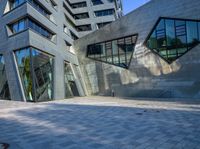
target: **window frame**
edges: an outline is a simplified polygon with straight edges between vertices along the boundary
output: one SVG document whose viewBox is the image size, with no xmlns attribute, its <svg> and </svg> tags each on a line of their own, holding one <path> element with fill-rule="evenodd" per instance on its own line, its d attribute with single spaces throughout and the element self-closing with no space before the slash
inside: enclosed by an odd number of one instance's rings
<svg viewBox="0 0 200 149">
<path fill-rule="evenodd" d="M 85 57 L 87 57 L 89 59 L 94 60 L 99 62 L 104 63 L 115 66 L 126 69 L 129 69 L 130 67 L 131 62 L 132 60 L 136 45 L 137 45 L 138 36 L 139 34 L 137 33 L 135 34 L 133 34 L 121 37 L 111 39 L 95 43 L 94 43 L 87 45 L 87 49 Z M 124 66 L 120 65 L 120 60 L 121 58 L 119 52 L 119 47 L 118 50 L 118 57 L 119 65 L 115 64 L 114 65 L 113 56 L 113 50 L 112 45 L 113 47 L 112 43 L 113 41 L 117 41 L 117 43 L 119 39 L 120 41 L 120 39 L 124 41 L 125 44 L 125 39 L 129 37 L 131 37 L 132 41 L 134 36 L 135 38 L 135 42 L 133 46 L 133 50 L 131 54 L 130 60 L 127 64 L 127 57 L 126 53 L 127 55 L 126 51 L 124 52 L 125 56 L 125 59 L 127 66 Z M 96 59 L 94 55 L 93 59 L 92 57 L 88 57 L 89 53 L 89 46 L 97 45 L 99 44 L 103 44 L 104 42 L 104 44 L 108 43 L 111 42 L 111 54 L 112 62 L 108 62 L 107 55 L 107 50 L 105 50 L 105 52 L 106 60 L 104 61 L 101 60 L 101 56 L 100 55 L 100 59 Z"/>
<path fill-rule="evenodd" d="M 187 43 L 187 22 L 191 21 L 193 22 L 197 22 L 197 30 L 199 35 L 198 36 L 199 39 L 200 40 L 200 28 L 198 27 L 200 27 L 199 23 L 200 25 L 200 20 L 192 19 L 175 18 L 173 17 L 159 17 L 155 24 L 151 29 L 150 32 L 145 40 L 143 44 L 143 46 L 150 50 L 151 50 L 151 52 L 155 54 L 156 55 L 157 55 L 162 59 L 169 64 L 171 64 L 186 54 L 192 49 L 199 45 L 200 42 L 199 40 L 197 44 L 196 45 L 188 49 L 188 44 L 187 47 L 187 51 L 181 55 L 176 57 L 174 60 L 170 61 L 165 58 L 157 52 L 156 52 L 152 49 L 148 47 L 148 42 L 151 36 L 156 29 L 156 28 L 162 19 L 167 20 L 172 20 L 174 21 L 175 33 L 175 38 L 177 38 L 176 31 L 176 27 L 175 22 L 178 21 L 184 21 L 185 23 L 186 34 L 185 32 L 186 40 Z M 166 23 L 164 24 L 165 26 L 165 31 L 166 29 Z M 166 36 L 165 39 L 167 39 Z M 166 31 L 165 32 L 166 34 Z M 177 44 L 176 45 L 177 47 Z"/>
</svg>

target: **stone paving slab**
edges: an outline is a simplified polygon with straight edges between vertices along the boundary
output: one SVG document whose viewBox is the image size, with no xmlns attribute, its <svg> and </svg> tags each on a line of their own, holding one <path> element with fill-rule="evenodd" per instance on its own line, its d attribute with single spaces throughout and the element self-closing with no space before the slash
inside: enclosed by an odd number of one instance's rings
<svg viewBox="0 0 200 149">
<path fill-rule="evenodd" d="M 82 97 L 80 98 L 76 98 L 56 101 L 43 103 L 26 103 L 0 100 L 0 142 L 2 142 L 10 144 L 10 149 L 97 149 L 178 149 L 200 149 L 200 102 L 191 102 L 191 103 L 179 101 L 174 102 L 164 101 L 131 100 L 127 99 L 106 97 Z"/>
</svg>

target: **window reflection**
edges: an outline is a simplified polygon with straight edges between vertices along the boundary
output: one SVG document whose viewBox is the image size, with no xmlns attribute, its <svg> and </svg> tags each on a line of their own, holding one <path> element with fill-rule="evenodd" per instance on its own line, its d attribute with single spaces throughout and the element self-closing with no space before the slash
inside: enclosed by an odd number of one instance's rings
<svg viewBox="0 0 200 149">
<path fill-rule="evenodd" d="M 28 18 L 23 18 L 25 19 L 21 19 L 14 23 L 9 25 L 13 34 L 23 31 L 27 29 L 31 29 L 33 30 L 44 37 L 48 38 L 48 39 L 52 40 L 54 33 L 52 33 L 52 32 L 41 25 L 33 20 L 34 19 Z"/>
<path fill-rule="evenodd" d="M 186 20 L 176 19 L 161 18 L 156 26 L 151 33 L 150 37 L 147 41 L 147 47 L 152 50 L 159 55 L 169 63 L 173 62 L 175 60 L 184 54 L 199 43 L 199 32 L 200 28 L 199 21 L 190 21 Z"/>
<path fill-rule="evenodd" d="M 88 57 L 92 59 L 107 63 L 112 64 L 119 67 L 128 68 L 130 64 L 131 59 L 134 49 L 137 39 L 137 35 L 133 35 L 135 36 L 131 36 L 127 37 L 104 42 L 90 45 L 88 45 L 87 56 Z"/>
<path fill-rule="evenodd" d="M 10 99 L 10 95 L 8 83 L 6 75 L 5 64 L 4 59 L 2 55 L 0 55 L 0 99 Z"/>
<path fill-rule="evenodd" d="M 70 65 L 70 63 L 66 62 L 64 64 L 64 69 L 65 85 L 65 97 L 67 98 L 73 96 L 79 96 L 79 94 L 76 84 L 74 75 Z"/>
<path fill-rule="evenodd" d="M 21 79 L 23 83 L 25 92 L 27 97 L 27 100 L 35 102 L 52 100 L 53 88 L 53 57 L 32 47 L 28 47 L 30 48 L 21 49 L 15 52 L 16 58 L 18 65 L 19 72 L 21 76 Z"/>
</svg>

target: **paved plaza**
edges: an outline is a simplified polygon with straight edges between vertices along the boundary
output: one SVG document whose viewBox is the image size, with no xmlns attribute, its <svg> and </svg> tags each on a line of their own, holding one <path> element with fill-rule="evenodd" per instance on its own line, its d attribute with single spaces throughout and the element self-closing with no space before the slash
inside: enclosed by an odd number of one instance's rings
<svg viewBox="0 0 200 149">
<path fill-rule="evenodd" d="M 5 143 L 9 144 L 9 149 L 155 149 L 200 149 L 200 104 L 197 102 L 189 103 L 182 101 L 177 102 L 159 101 L 134 100 L 105 97 L 82 97 L 43 103 L 29 103 L 5 101 L 0 100 L 0 143 Z"/>
</svg>

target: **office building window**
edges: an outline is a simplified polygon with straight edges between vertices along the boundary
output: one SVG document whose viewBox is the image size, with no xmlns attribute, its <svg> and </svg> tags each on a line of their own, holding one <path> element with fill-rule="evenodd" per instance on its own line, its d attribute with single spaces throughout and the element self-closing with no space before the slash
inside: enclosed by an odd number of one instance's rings
<svg viewBox="0 0 200 149">
<path fill-rule="evenodd" d="M 10 10 L 11 10 L 21 5 L 26 2 L 27 2 L 32 6 L 39 12 L 43 15 L 48 18 L 50 18 L 51 12 L 40 3 L 38 2 L 40 1 L 34 0 L 9 0 L 9 2 Z"/>
<path fill-rule="evenodd" d="M 51 12 L 47 10 L 44 6 L 37 1 L 35 0 L 28 0 L 29 3 L 38 11 L 43 15 L 49 19 L 50 19 Z"/>
<path fill-rule="evenodd" d="M 162 58 L 169 63 L 171 63 L 186 53 L 198 44 L 199 44 L 200 40 L 199 34 L 200 32 L 200 21 L 186 20 L 178 19 L 164 18 L 160 18 L 156 25 L 150 34 L 145 44 L 150 49 L 155 53 L 159 55 Z"/>
<path fill-rule="evenodd" d="M 103 4 L 102 0 L 92 0 L 92 3 L 95 7 L 95 5 L 99 5 Z"/>
<path fill-rule="evenodd" d="M 50 31 L 44 27 L 42 26 L 41 25 L 30 18 L 23 18 L 25 19 L 18 20 L 18 21 L 14 23 L 9 25 L 13 34 L 23 31 L 27 29 L 31 29 L 38 33 L 39 34 L 51 40 L 54 34 Z"/>
<path fill-rule="evenodd" d="M 103 22 L 101 23 L 97 23 L 97 29 L 99 29 L 111 23 L 112 22 Z"/>
<path fill-rule="evenodd" d="M 96 17 L 100 17 L 104 16 L 113 15 L 115 11 L 114 9 L 107 9 L 109 10 L 105 10 L 95 11 L 94 13 Z"/>
<path fill-rule="evenodd" d="M 83 13 L 79 14 L 75 14 L 74 16 L 74 19 L 78 20 L 79 19 L 84 19 L 89 18 L 89 14 L 87 13 Z"/>
<path fill-rule="evenodd" d="M 80 8 L 87 7 L 87 6 L 86 2 L 78 2 L 80 3 L 75 3 L 71 4 L 71 6 L 73 9 L 78 8 Z"/>
<path fill-rule="evenodd" d="M 9 0 L 10 10 L 11 10 L 19 6 L 27 1 L 28 0 Z"/>
<path fill-rule="evenodd" d="M 87 53 L 87 57 L 98 61 L 103 62 L 128 69 L 129 66 L 131 61 L 135 46 L 137 39 L 137 35 L 132 35 L 134 36 L 124 37 L 117 39 L 112 40 L 99 43 L 88 45 Z"/>
<path fill-rule="evenodd" d="M 78 88 L 77 88 L 74 75 L 72 69 L 70 65 L 70 63 L 66 62 L 64 62 L 64 74 L 65 82 L 64 80 L 65 84 L 65 97 L 67 98 L 73 96 L 79 96 Z"/>
<path fill-rule="evenodd" d="M 78 32 L 87 31 L 91 31 L 92 29 L 90 24 L 86 25 L 77 26 L 76 28 Z"/>
<path fill-rule="evenodd" d="M 5 64 L 3 55 L 0 54 L 0 99 L 5 99 L 9 100 L 10 99 L 10 95 L 8 83 L 6 73 Z"/>
<path fill-rule="evenodd" d="M 15 51 L 16 61 L 17 59 L 18 68 L 21 78 L 22 84 L 23 82 L 24 91 L 26 95 L 27 101 L 36 102 L 51 100 L 53 99 L 53 56 L 50 55 L 31 47 L 27 47 L 29 48 L 26 48 Z"/>
<path fill-rule="evenodd" d="M 70 30 L 70 33 L 73 40 L 75 40 L 79 39 L 78 36 L 74 35 L 76 34 L 74 33 Z"/>
</svg>

